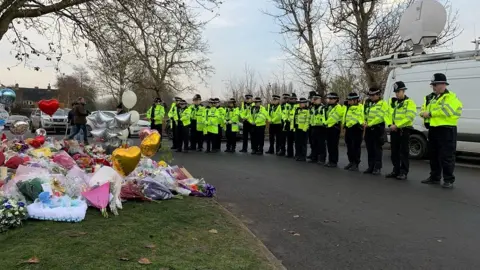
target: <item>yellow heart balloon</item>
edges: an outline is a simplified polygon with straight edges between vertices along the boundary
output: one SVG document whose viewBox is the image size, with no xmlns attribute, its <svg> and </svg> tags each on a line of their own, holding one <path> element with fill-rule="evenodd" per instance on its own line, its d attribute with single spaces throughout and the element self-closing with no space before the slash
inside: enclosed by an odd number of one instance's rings
<svg viewBox="0 0 480 270">
<path fill-rule="evenodd" d="M 141 149 L 137 146 L 133 146 L 128 148 L 118 148 L 113 151 L 112 156 L 112 161 L 114 169 L 122 175 L 127 176 L 135 169 L 139 162 L 141 157 Z"/>
<path fill-rule="evenodd" d="M 156 154 L 159 148 L 161 141 L 161 134 L 155 132 L 150 134 L 141 142 L 140 149 L 141 147 L 141 152 L 143 155 L 151 158 L 152 157 Z"/>
</svg>

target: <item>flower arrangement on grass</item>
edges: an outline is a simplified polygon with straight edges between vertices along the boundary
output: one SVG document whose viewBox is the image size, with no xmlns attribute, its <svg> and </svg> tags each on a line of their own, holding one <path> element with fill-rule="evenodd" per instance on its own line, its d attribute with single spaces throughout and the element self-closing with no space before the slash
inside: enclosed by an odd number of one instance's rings
<svg viewBox="0 0 480 270">
<path fill-rule="evenodd" d="M 0 232 L 4 232 L 11 228 L 18 227 L 22 225 L 22 221 L 27 218 L 27 211 L 25 203 L 16 201 L 17 200 L 0 198 Z"/>
</svg>

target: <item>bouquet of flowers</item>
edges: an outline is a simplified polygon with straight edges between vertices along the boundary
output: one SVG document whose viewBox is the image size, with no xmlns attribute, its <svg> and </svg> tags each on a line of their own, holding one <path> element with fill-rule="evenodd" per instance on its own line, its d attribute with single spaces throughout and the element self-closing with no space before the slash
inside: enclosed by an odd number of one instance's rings
<svg viewBox="0 0 480 270">
<path fill-rule="evenodd" d="M 27 210 L 25 206 L 25 203 L 21 202 L 17 202 L 16 200 L 10 199 L 6 199 L 0 198 L 0 232 L 4 232 L 11 228 L 18 227 L 22 225 L 22 221 L 27 218 Z"/>
</svg>

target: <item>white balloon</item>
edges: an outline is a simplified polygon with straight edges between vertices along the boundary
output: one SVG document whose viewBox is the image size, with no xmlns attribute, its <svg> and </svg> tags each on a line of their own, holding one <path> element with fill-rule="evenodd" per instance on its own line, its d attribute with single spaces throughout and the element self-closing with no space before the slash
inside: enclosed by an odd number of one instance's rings
<svg viewBox="0 0 480 270">
<path fill-rule="evenodd" d="M 132 91 L 128 90 L 124 92 L 122 96 L 122 102 L 124 106 L 128 109 L 130 109 L 134 107 L 137 101 L 137 97 L 135 93 Z"/>
<path fill-rule="evenodd" d="M 130 121 L 132 126 L 133 125 L 137 124 L 137 123 L 140 119 L 140 115 L 137 111 L 133 110 L 131 111 L 129 111 L 129 112 L 131 116 Z"/>
<path fill-rule="evenodd" d="M 126 129 L 121 131 L 117 134 L 117 138 L 122 139 L 120 140 L 124 141 L 128 139 L 129 131 L 130 130 Z"/>
</svg>

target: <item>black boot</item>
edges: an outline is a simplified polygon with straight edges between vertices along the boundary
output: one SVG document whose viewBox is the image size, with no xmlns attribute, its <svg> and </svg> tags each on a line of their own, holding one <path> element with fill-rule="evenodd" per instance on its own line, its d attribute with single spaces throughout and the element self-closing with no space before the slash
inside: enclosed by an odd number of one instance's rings
<svg viewBox="0 0 480 270">
<path fill-rule="evenodd" d="M 438 180 L 434 179 L 430 177 L 420 182 L 423 184 L 440 184 L 440 180 Z"/>
<path fill-rule="evenodd" d="M 325 164 L 325 167 L 330 168 L 336 168 L 337 166 L 337 164 L 336 163 L 328 162 L 329 163 Z"/>
<path fill-rule="evenodd" d="M 372 172 L 373 175 L 381 175 L 381 170 L 379 169 L 374 169 Z"/>
<path fill-rule="evenodd" d="M 407 180 L 407 174 L 401 173 L 397 176 L 396 175 L 396 179 L 399 180 Z"/>
<path fill-rule="evenodd" d="M 355 165 L 353 162 L 351 162 L 343 168 L 346 170 L 349 170 L 351 168 Z"/>
<path fill-rule="evenodd" d="M 246 153 L 249 152 L 245 149 L 243 149 L 238 152 L 242 153 Z"/>
<path fill-rule="evenodd" d="M 398 178 L 397 177 L 399 174 L 395 172 L 392 172 L 388 174 L 384 177 L 392 179 L 394 178 Z"/>
<path fill-rule="evenodd" d="M 269 148 L 269 150 L 264 153 L 268 154 L 274 154 L 274 152 L 273 148 Z"/>
<path fill-rule="evenodd" d="M 354 164 L 347 170 L 352 171 L 359 171 L 359 168 L 357 164 Z"/>
<path fill-rule="evenodd" d="M 453 183 L 448 182 L 444 182 L 442 186 L 442 188 L 448 189 L 452 189 L 453 187 Z"/>
<path fill-rule="evenodd" d="M 277 156 L 285 156 L 285 151 L 284 150 L 280 150 L 277 154 Z"/>
<path fill-rule="evenodd" d="M 371 168 L 369 168 L 362 173 L 366 174 L 372 174 L 374 170 Z"/>
</svg>

